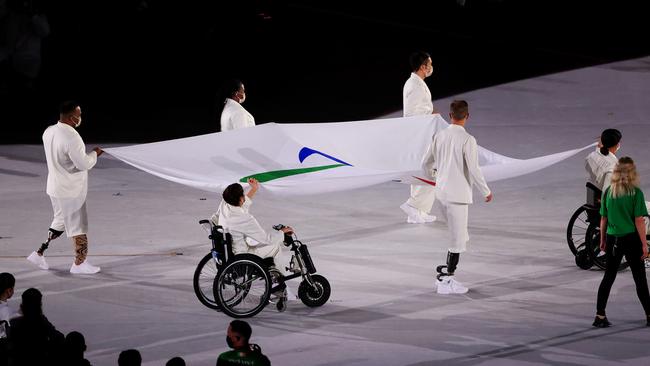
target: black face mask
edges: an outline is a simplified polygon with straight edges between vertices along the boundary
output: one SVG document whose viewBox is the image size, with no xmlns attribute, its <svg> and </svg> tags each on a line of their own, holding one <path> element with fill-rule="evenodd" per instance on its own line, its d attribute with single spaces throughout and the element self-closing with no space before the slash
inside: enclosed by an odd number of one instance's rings
<svg viewBox="0 0 650 366">
<path fill-rule="evenodd" d="M 234 345 L 231 339 L 227 336 L 226 338 L 226 342 L 228 346 L 228 347 L 233 348 L 234 346 Z"/>
</svg>

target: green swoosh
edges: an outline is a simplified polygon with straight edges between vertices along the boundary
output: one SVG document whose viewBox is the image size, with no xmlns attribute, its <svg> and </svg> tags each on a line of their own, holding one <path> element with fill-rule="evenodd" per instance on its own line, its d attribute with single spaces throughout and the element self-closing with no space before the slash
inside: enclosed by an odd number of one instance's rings
<svg viewBox="0 0 650 366">
<path fill-rule="evenodd" d="M 240 182 L 246 183 L 249 178 L 253 178 L 257 179 L 260 183 L 269 181 L 284 177 L 308 173 L 340 167 L 346 164 L 335 164 L 333 165 L 329 165 L 313 167 L 306 168 L 292 169 L 272 171 L 267 172 L 259 173 L 241 178 Z"/>
</svg>

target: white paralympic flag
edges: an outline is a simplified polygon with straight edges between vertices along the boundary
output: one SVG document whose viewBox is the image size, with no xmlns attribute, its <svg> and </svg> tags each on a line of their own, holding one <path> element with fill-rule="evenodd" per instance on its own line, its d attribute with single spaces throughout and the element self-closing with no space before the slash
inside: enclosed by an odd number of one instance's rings
<svg viewBox="0 0 650 366">
<path fill-rule="evenodd" d="M 448 123 L 438 114 L 434 115 L 348 122 L 309 124 L 284 124 L 268 123 L 248 128 L 160 142 L 105 149 L 107 153 L 139 169 L 168 180 L 204 190 L 221 193 L 229 184 L 236 182 L 246 183 L 248 177 L 256 177 L 267 191 L 281 195 L 312 194 L 360 188 L 391 181 L 426 184 L 427 180 L 422 171 L 421 162 L 436 132 L 447 127 Z M 515 177 L 534 172 L 570 157 L 593 144 L 585 147 L 530 159 L 516 159 L 504 156 L 479 147 L 479 163 L 487 181 L 493 181 Z"/>
</svg>

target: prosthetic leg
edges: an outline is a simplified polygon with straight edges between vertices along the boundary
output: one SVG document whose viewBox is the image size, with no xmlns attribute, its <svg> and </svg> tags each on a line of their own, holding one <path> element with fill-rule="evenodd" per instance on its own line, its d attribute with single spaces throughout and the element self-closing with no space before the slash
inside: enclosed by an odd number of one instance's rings
<svg viewBox="0 0 650 366">
<path fill-rule="evenodd" d="M 62 234 L 63 234 L 63 231 L 59 231 L 51 228 L 49 228 L 48 233 L 48 237 L 46 241 L 47 242 L 42 243 L 40 248 L 37 250 L 38 255 L 42 256 L 47 249 L 48 249 L 50 241 L 51 241 L 57 238 Z"/>
<path fill-rule="evenodd" d="M 441 265 L 437 266 L 436 270 L 438 274 L 437 274 L 436 278 L 440 281 L 444 276 L 453 276 L 458 264 L 460 255 L 459 253 L 448 252 L 446 263 L 446 265 Z"/>
<path fill-rule="evenodd" d="M 436 267 L 437 275 L 437 288 L 436 290 L 438 294 L 463 294 L 468 292 L 468 288 L 463 285 L 454 279 L 454 273 L 459 261 L 460 254 L 456 253 L 448 252 L 447 260 L 447 264 Z"/>
<path fill-rule="evenodd" d="M 27 260 L 42 269 L 45 270 L 49 269 L 49 266 L 44 258 L 44 254 L 45 250 L 49 247 L 49 243 L 53 240 L 59 237 L 64 231 L 60 231 L 50 228 L 49 227 L 48 236 L 46 242 L 42 243 L 40 247 L 37 251 L 32 252 L 27 258 Z"/>
</svg>

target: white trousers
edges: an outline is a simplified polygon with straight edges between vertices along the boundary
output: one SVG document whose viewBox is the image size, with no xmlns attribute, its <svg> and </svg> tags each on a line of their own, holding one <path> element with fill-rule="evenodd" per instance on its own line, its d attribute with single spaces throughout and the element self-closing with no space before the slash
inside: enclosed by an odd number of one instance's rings
<svg viewBox="0 0 650 366">
<path fill-rule="evenodd" d="M 411 185 L 411 195 L 406 203 L 422 212 L 430 213 L 432 207 L 435 200 L 435 187 L 428 185 Z"/>
<path fill-rule="evenodd" d="M 50 196 L 54 215 L 53 220 L 50 226 L 52 229 L 66 232 L 67 237 L 72 237 L 80 235 L 87 234 L 88 230 L 88 222 L 85 197 L 75 198 L 59 198 Z"/>
<path fill-rule="evenodd" d="M 441 211 L 447 222 L 448 230 L 450 237 L 450 244 L 448 250 L 453 253 L 461 253 L 466 251 L 469 239 L 468 228 L 468 204 L 462 204 L 446 202 L 441 200 L 440 202 L 442 210 Z"/>
<path fill-rule="evenodd" d="M 277 242 L 266 245 L 258 245 L 254 246 L 244 245 L 233 245 L 233 253 L 235 254 L 248 253 L 256 255 L 262 258 L 277 258 L 281 250 L 281 244 Z"/>
</svg>

